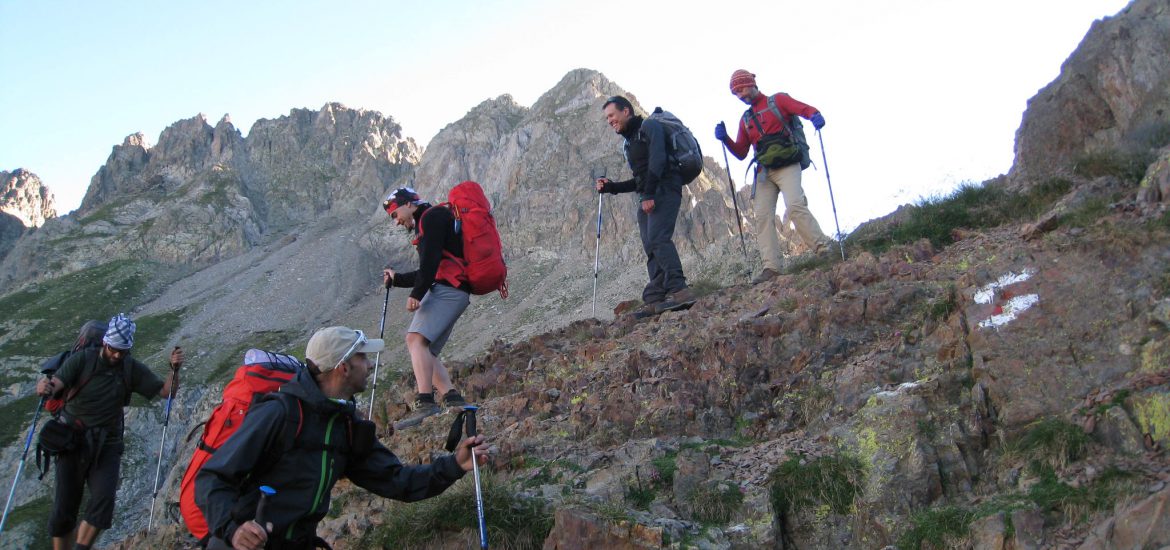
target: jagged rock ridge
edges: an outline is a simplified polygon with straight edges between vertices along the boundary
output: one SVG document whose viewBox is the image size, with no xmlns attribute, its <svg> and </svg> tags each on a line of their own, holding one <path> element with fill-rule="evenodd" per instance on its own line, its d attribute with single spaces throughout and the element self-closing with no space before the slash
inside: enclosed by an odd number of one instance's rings
<svg viewBox="0 0 1170 550">
<path fill-rule="evenodd" d="M 12 172 L 0 171 L 0 212 L 11 215 L 19 219 L 25 227 L 40 227 L 49 219 L 56 217 L 54 198 L 49 189 L 43 185 L 38 176 L 26 170 L 18 168 Z"/>
<path fill-rule="evenodd" d="M 1164 0 L 1135 0 L 1115 16 L 1094 22 L 1079 46 L 1062 65 L 1060 75 L 1028 101 L 1026 113 L 1016 135 L 1015 160 L 1009 177 L 1018 186 L 1033 185 L 1047 177 L 1074 169 L 1078 160 L 1090 153 L 1142 150 L 1154 142 L 1163 145 L 1170 141 L 1170 74 L 1165 67 L 1170 54 L 1170 7 Z"/>
</svg>

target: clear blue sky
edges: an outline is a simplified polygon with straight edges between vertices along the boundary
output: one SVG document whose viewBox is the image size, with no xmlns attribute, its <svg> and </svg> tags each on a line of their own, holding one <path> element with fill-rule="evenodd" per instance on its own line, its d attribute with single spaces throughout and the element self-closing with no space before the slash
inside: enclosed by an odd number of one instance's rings
<svg viewBox="0 0 1170 550">
<path fill-rule="evenodd" d="M 841 223 L 846 229 L 923 195 L 946 192 L 962 181 L 982 181 L 1010 168 L 1014 135 L 1028 98 L 1053 79 L 1094 20 L 1114 14 L 1128 3 L 1122 0 L 1012 0 L 768 1 L 751 8 L 722 2 L 495 1 L 421 2 L 361 1 L 218 1 L 157 3 L 0 0 L 0 66 L 6 82 L 0 89 L 0 169 L 26 168 L 39 175 L 55 194 L 60 213 L 76 209 L 93 174 L 125 136 L 141 131 L 152 144 L 168 124 L 203 112 L 212 124 L 226 113 L 245 135 L 257 118 L 277 118 L 293 108 L 317 109 L 330 100 L 390 115 L 422 145 L 481 101 L 506 93 L 528 106 L 575 67 L 595 68 L 636 95 L 645 106 L 661 105 L 679 115 L 698 135 L 707 154 L 723 161 L 711 131 L 717 120 L 736 121 L 743 107 L 727 90 L 728 76 L 737 67 L 754 71 L 764 92 L 784 91 L 822 110 L 828 122 L 824 136 Z M 828 233 L 833 229 L 823 170 L 804 173 L 811 206 Z M 742 185 L 743 164 L 732 162 L 733 178 Z"/>
</svg>

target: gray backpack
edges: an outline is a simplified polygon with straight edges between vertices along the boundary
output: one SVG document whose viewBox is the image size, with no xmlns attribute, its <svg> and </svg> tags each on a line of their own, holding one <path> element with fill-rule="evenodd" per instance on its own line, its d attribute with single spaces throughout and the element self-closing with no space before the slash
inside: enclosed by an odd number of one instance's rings
<svg viewBox="0 0 1170 550">
<path fill-rule="evenodd" d="M 670 161 L 675 163 L 682 180 L 683 184 L 688 184 L 695 180 L 702 171 L 703 162 L 701 149 L 697 141 L 689 129 L 677 117 L 657 106 L 649 118 L 658 121 L 664 128 L 667 140 L 667 151 Z"/>
</svg>

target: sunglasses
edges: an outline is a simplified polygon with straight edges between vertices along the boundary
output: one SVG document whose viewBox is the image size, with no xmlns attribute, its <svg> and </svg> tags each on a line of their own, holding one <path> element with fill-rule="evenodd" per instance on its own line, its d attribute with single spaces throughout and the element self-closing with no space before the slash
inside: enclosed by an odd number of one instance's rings
<svg viewBox="0 0 1170 550">
<path fill-rule="evenodd" d="M 351 357 L 354 352 L 358 347 L 367 343 L 368 341 L 362 330 L 355 330 L 357 337 L 355 341 L 343 355 L 334 368 L 337 368 L 349 358 Z"/>
</svg>

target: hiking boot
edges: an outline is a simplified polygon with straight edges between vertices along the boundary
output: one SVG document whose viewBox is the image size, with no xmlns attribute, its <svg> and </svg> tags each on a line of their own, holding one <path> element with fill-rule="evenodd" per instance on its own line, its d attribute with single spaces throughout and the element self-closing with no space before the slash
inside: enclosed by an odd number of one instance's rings
<svg viewBox="0 0 1170 550">
<path fill-rule="evenodd" d="M 450 408 L 460 408 L 466 406 L 468 403 L 458 391 L 454 389 L 450 389 L 443 397 L 443 406 Z"/>
<path fill-rule="evenodd" d="M 656 311 L 660 313 L 668 311 L 676 311 L 688 309 L 695 303 L 696 298 L 690 288 L 685 288 L 668 294 L 666 300 L 657 304 Z"/>
<path fill-rule="evenodd" d="M 754 277 L 752 281 L 753 284 L 758 284 L 772 279 L 778 276 L 779 272 L 770 268 L 764 268 L 761 272 Z"/>
<path fill-rule="evenodd" d="M 633 318 L 639 320 L 658 315 L 657 306 L 663 302 L 653 302 L 651 303 L 645 303 L 634 310 L 631 314 Z"/>
<path fill-rule="evenodd" d="M 426 418 L 438 414 L 442 411 L 438 404 L 432 400 L 424 401 L 420 399 L 416 399 L 412 412 L 398 422 L 394 426 L 396 430 L 401 430 L 415 426 L 419 424 Z"/>
</svg>

